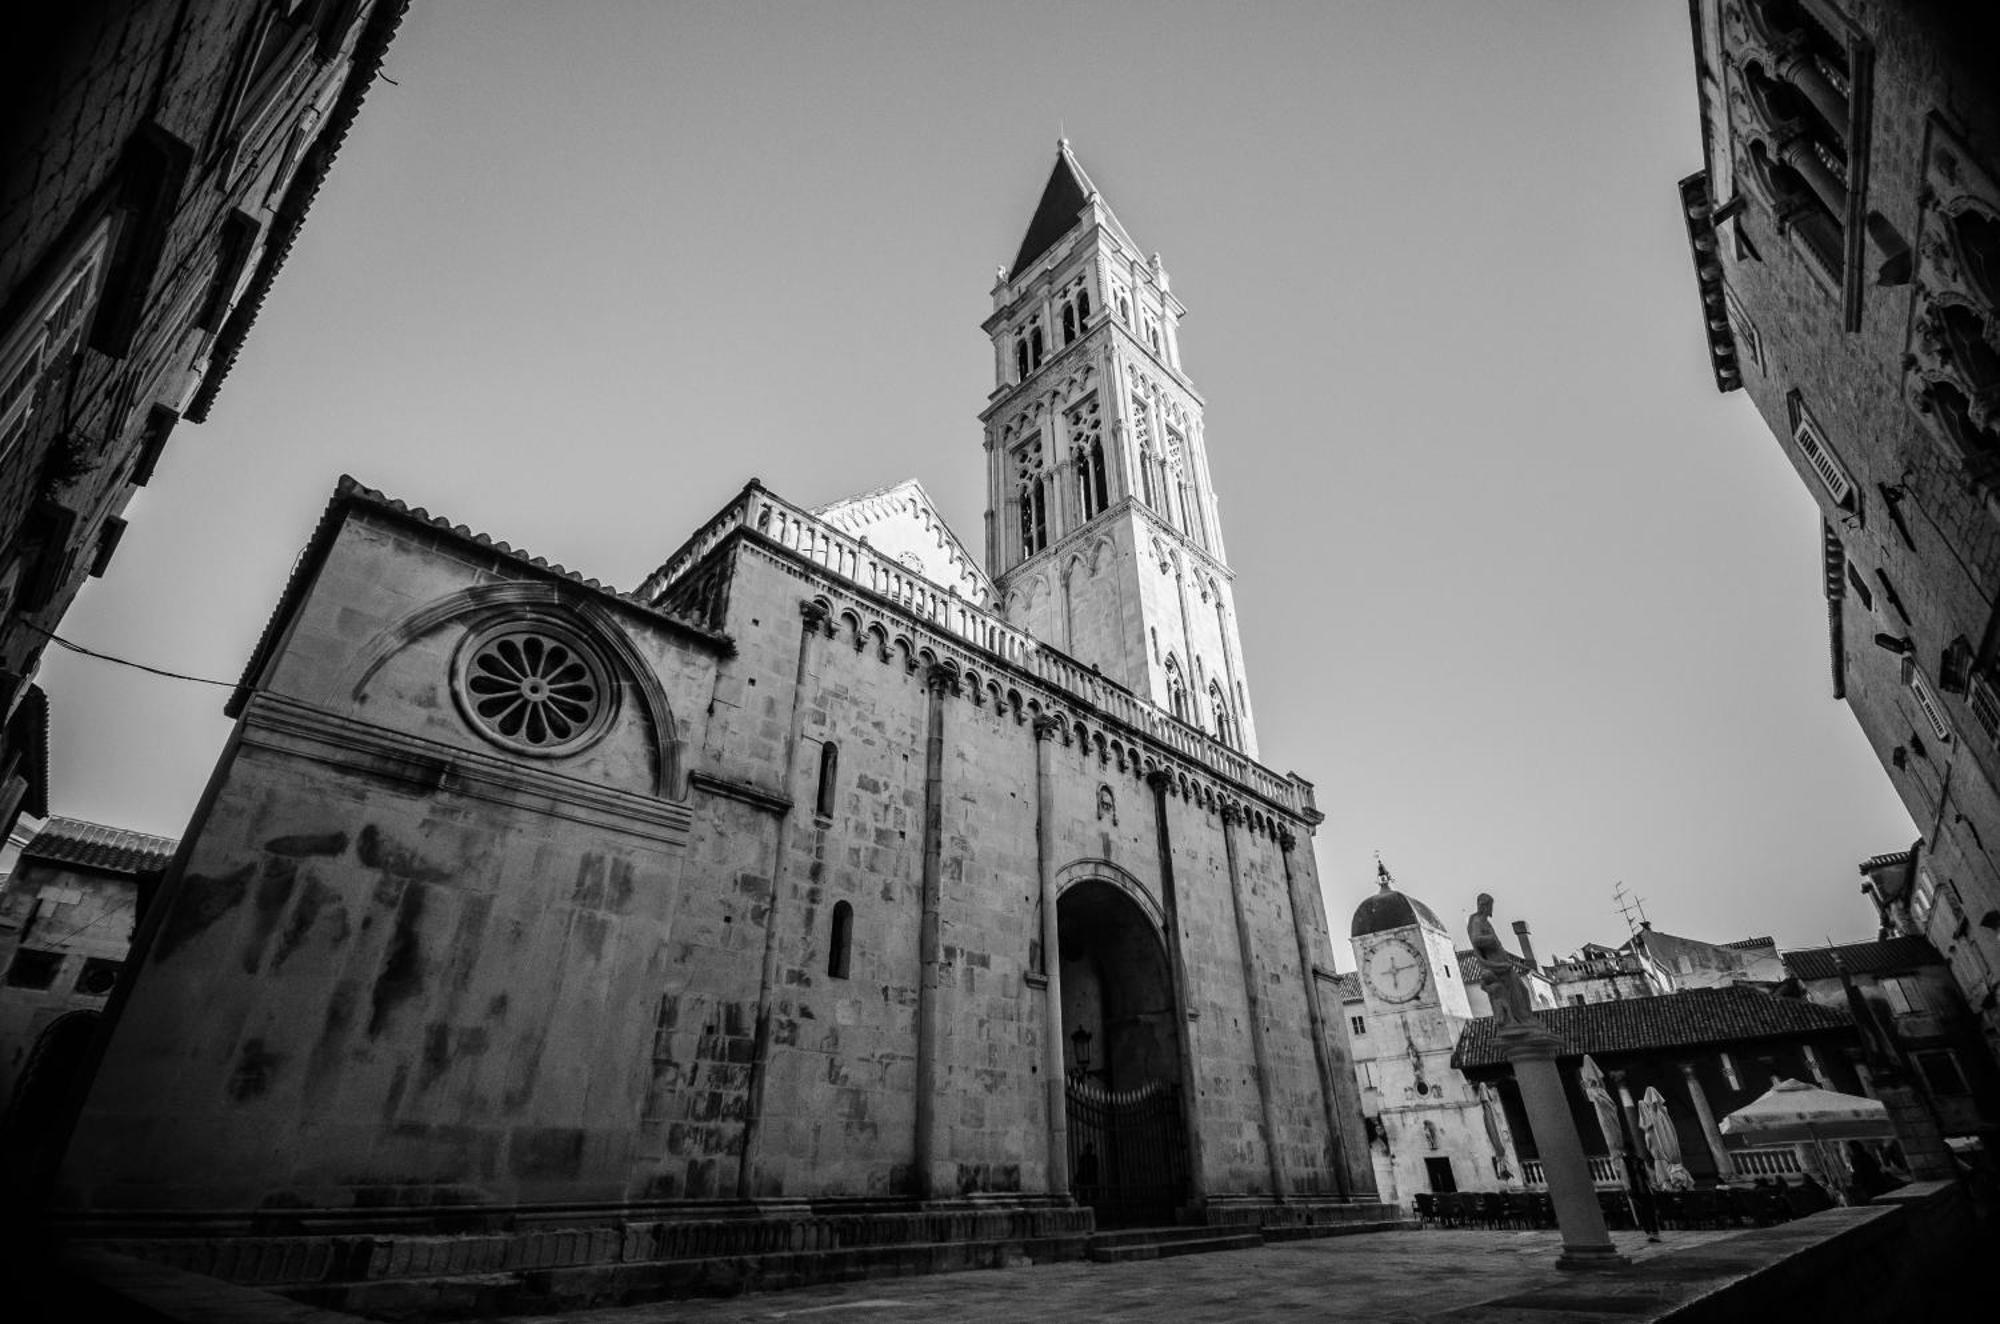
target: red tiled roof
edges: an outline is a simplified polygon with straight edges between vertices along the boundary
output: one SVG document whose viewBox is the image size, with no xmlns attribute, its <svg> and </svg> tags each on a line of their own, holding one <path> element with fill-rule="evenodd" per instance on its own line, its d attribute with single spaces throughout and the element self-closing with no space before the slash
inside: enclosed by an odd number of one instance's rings
<svg viewBox="0 0 2000 1324">
<path fill-rule="evenodd" d="M 1850 975 L 1893 973 L 1924 965 L 1943 965 L 1946 960 L 1924 936 L 1903 936 L 1889 939 L 1784 953 L 1782 959 L 1788 972 L 1801 980 L 1837 979 L 1842 965 Z"/>
<path fill-rule="evenodd" d="M 1845 1010 L 1826 1007 L 1798 998 L 1782 998 L 1748 986 L 1736 985 L 1650 997 L 1546 1009 L 1536 1013 L 1545 1027 L 1565 1043 L 1560 1056 L 1630 1052 L 1848 1029 L 1853 1025 Z M 1493 1017 L 1474 1019 L 1462 1032 L 1451 1065 L 1458 1069 L 1497 1065 L 1505 1059 L 1495 1038 Z"/>
<path fill-rule="evenodd" d="M 136 874 L 156 871 L 167 867 L 179 843 L 173 839 L 79 820 L 59 817 L 51 819 L 22 849 L 21 864 L 32 861 L 79 866 L 105 872 Z"/>
</svg>

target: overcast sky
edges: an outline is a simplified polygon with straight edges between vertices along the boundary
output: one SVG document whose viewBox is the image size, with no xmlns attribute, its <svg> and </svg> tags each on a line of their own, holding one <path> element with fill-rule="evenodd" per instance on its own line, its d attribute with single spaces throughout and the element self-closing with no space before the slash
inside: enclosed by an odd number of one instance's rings
<svg viewBox="0 0 2000 1324">
<path fill-rule="evenodd" d="M 1351 909 L 1373 887 L 1374 851 L 1457 931 L 1479 890 L 1533 925 L 1543 957 L 1627 934 L 1611 893 L 1622 880 L 1661 930 L 1719 941 L 1769 933 L 1790 947 L 1873 935 L 1856 863 L 1916 836 L 1850 714 L 1831 698 L 1816 508 L 1745 397 L 1714 392 L 1674 183 L 1701 164 L 1686 6 L 1669 0 L 1367 4 L 531 4 L 421 0 L 409 20 L 207 425 L 179 429 L 106 579 L 89 585 L 61 628 L 68 639 L 154 665 L 233 681 L 339 473 L 628 589 L 753 475 L 807 506 L 915 475 L 975 546 L 985 502 L 979 412 L 993 383 L 983 320 L 995 267 L 1012 259 L 1064 131 L 1139 245 L 1160 252 L 1184 301 L 1183 365 L 1209 404 L 1207 429 L 1265 763 L 1313 779 L 1327 820 L 1314 842 L 1343 969 Z M 55 812 L 174 835 L 182 832 L 227 731 L 222 692 L 50 651 Z"/>
</svg>

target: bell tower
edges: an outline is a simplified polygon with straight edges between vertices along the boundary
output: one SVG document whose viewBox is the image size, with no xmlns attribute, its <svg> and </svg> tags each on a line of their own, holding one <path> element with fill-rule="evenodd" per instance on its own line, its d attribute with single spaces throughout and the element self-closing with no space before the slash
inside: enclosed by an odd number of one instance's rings
<svg viewBox="0 0 2000 1324">
<path fill-rule="evenodd" d="M 1143 255 L 1082 168 L 1065 139 L 1011 267 L 997 272 L 991 316 L 982 324 L 994 346 L 995 386 L 983 412 L 989 495 L 985 521 L 987 566 L 1007 621 L 1194 726 L 1255 758 L 1256 737 L 1217 505 L 1209 473 L 1202 399 L 1182 369 L 1178 329 L 1185 312 L 1158 254 Z"/>
</svg>

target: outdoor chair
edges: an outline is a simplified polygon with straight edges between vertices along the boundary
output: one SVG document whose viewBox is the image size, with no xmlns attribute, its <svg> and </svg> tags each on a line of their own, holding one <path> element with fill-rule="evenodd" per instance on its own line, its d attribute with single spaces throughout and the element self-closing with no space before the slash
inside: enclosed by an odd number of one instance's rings
<svg viewBox="0 0 2000 1324">
<path fill-rule="evenodd" d="M 1725 1186 L 1717 1188 L 1711 1192 L 1717 1227 L 1727 1227 L 1740 1225 L 1747 1220 L 1748 1212 L 1743 1193 L 1735 1188 Z"/>
<path fill-rule="evenodd" d="M 1454 1228 L 1463 1227 L 1465 1219 L 1464 1201 L 1461 1194 L 1456 1192 L 1438 1193 L 1438 1202 L 1440 1218 L 1444 1226 Z"/>
<path fill-rule="evenodd" d="M 1501 1195 L 1501 1225 L 1511 1228 L 1525 1228 L 1533 1225 L 1531 1199 L 1523 1193 L 1507 1192 Z"/>
<path fill-rule="evenodd" d="M 1478 1197 L 1478 1217 L 1482 1226 L 1490 1229 L 1502 1226 L 1505 1221 L 1505 1211 L 1504 1200 L 1500 1192 L 1481 1192 Z"/>
<path fill-rule="evenodd" d="M 1433 1228 L 1439 1225 L 1439 1212 L 1437 1200 L 1433 1193 L 1417 1193 L 1414 1197 L 1415 1211 L 1421 1227 Z"/>
</svg>

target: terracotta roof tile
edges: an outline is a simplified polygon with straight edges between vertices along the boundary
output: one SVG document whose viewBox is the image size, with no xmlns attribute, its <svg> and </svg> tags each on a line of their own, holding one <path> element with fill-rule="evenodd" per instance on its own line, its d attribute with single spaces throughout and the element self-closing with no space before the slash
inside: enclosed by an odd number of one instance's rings
<svg viewBox="0 0 2000 1324">
<path fill-rule="evenodd" d="M 1570 1057 L 1729 1042 L 1851 1028 L 1848 1013 L 1797 998 L 1781 998 L 1752 987 L 1736 985 L 1643 998 L 1545 1009 L 1536 1013 L 1546 1028 L 1565 1042 L 1561 1056 Z M 1452 1060 L 1453 1068 L 1463 1069 L 1497 1065 L 1505 1060 L 1494 1037 L 1494 1019 L 1486 1016 L 1470 1022 L 1462 1033 Z"/>
<path fill-rule="evenodd" d="M 22 849 L 21 860 L 73 865 L 108 872 L 136 874 L 161 870 L 171 861 L 178 844 L 175 839 L 79 820 L 59 817 L 50 819 Z"/>
<path fill-rule="evenodd" d="M 1836 979 L 1843 965 L 1849 975 L 1881 974 L 1908 970 L 1916 966 L 1945 964 L 1945 959 L 1926 937 L 1905 936 L 1890 939 L 1784 953 L 1782 959 L 1788 972 L 1801 980 Z"/>
</svg>

